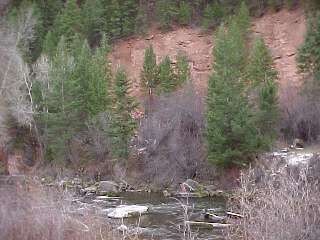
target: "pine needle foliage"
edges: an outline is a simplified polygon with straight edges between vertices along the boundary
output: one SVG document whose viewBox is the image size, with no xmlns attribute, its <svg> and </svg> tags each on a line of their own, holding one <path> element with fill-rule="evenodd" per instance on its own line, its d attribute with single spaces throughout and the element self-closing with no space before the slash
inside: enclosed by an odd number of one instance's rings
<svg viewBox="0 0 320 240">
<path fill-rule="evenodd" d="M 129 95 L 130 87 L 129 80 L 123 68 L 119 67 L 115 73 L 113 89 L 114 98 L 114 102 L 112 118 L 112 126 L 111 130 L 112 142 L 112 150 L 113 156 L 117 157 L 124 158 L 128 157 L 129 151 L 129 142 L 134 132 L 136 124 L 135 120 L 132 117 L 132 113 L 136 107 L 136 104 L 133 98 Z"/>
</svg>

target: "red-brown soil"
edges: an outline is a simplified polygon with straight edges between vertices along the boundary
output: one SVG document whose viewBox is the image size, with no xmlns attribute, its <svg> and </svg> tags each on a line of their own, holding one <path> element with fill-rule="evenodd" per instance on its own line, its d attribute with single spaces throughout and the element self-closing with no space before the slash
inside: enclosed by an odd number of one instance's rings
<svg viewBox="0 0 320 240">
<path fill-rule="evenodd" d="M 198 28 L 186 27 L 174 29 L 168 32 L 162 32 L 155 28 L 150 29 L 149 33 L 144 37 L 134 37 L 125 40 L 121 40 L 114 44 L 110 57 L 114 67 L 120 65 L 125 68 L 132 82 L 133 95 L 139 96 L 139 83 L 140 73 L 142 68 L 145 48 L 151 44 L 152 45 L 157 56 L 157 62 L 159 63 L 164 56 L 168 55 L 173 62 L 178 51 L 182 51 L 187 55 L 190 67 L 191 75 L 196 91 L 201 92 L 206 89 L 207 81 L 212 59 L 212 36 Z"/>
</svg>

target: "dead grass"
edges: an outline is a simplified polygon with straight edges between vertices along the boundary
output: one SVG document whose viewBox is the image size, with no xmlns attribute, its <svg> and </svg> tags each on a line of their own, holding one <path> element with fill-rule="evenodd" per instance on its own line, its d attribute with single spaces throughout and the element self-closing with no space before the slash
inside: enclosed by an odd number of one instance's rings
<svg viewBox="0 0 320 240">
<path fill-rule="evenodd" d="M 269 240 L 316 240 L 320 238 L 320 194 L 317 181 L 310 177 L 313 174 L 320 174 L 317 172 L 312 172 L 313 167 L 303 169 L 299 168 L 291 169 L 287 167 L 282 169 L 278 169 L 271 167 L 262 169 L 262 173 L 256 169 L 250 169 L 241 175 L 241 189 L 239 192 L 239 196 L 236 200 L 237 206 L 245 217 L 229 232 L 229 239 L 233 239 L 256 240 L 260 239 Z"/>
<path fill-rule="evenodd" d="M 81 215 L 74 212 L 71 202 L 67 200 L 66 195 L 60 193 L 55 190 L 48 191 L 39 185 L 33 183 L 27 182 L 23 179 L 11 184 L 4 184 L 0 185 L 0 239 L 11 240 L 98 240 L 115 239 L 111 232 L 111 227 L 106 221 L 92 212 L 88 211 L 81 212 Z"/>
</svg>

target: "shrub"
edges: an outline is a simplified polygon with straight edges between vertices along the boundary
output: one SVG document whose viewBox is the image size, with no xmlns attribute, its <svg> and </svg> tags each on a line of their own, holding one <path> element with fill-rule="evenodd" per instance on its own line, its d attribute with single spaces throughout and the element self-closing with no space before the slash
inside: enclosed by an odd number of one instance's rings
<svg viewBox="0 0 320 240">
<path fill-rule="evenodd" d="M 273 166 L 262 167 L 259 172 L 255 169 L 250 169 L 241 175 L 241 188 L 239 192 L 237 204 L 244 217 L 239 223 L 239 225 L 234 227 L 228 239 L 236 239 L 253 240 L 257 239 L 276 240 L 284 240 L 301 239 L 314 240 L 319 239 L 320 235 L 319 227 L 320 221 L 320 202 L 319 187 L 314 181 L 310 180 L 310 169 L 297 168 L 293 171 L 288 168 L 277 168 Z M 264 174 L 257 175 L 260 171 Z M 317 171 L 316 175 L 320 174 Z"/>
<path fill-rule="evenodd" d="M 177 183 L 187 178 L 212 176 L 215 172 L 213 167 L 209 166 L 205 158 L 205 151 L 202 140 L 203 122 L 203 105 L 201 101 L 201 97 L 194 94 L 191 89 L 186 88 L 183 92 L 179 94 L 175 93 L 157 98 L 153 102 L 155 110 L 143 119 L 138 130 L 138 141 L 137 145 L 139 149 L 143 149 L 141 159 L 142 168 L 140 168 L 143 179 L 158 186 L 165 186 Z"/>
<path fill-rule="evenodd" d="M 111 226 L 103 219 L 89 210 L 84 211 L 81 215 L 74 212 L 75 206 L 71 205 L 69 199 L 62 192 L 53 190 L 48 191 L 40 186 L 36 183 L 30 183 L 30 180 L 26 180 L 22 179 L 22 181 L 10 185 L 1 183 L 0 188 L 0 199 L 1 203 L 0 212 L 0 239 L 13 240 L 28 240 L 32 239 L 45 240 L 54 240 L 58 239 L 65 240 L 90 240 L 94 239 L 101 240 L 111 237 Z"/>
</svg>

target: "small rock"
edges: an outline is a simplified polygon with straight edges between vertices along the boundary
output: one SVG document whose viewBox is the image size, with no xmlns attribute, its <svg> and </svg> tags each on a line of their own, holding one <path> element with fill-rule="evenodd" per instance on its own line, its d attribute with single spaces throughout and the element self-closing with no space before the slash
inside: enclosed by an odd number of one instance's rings
<svg viewBox="0 0 320 240">
<path fill-rule="evenodd" d="M 126 225 L 122 224 L 116 229 L 122 232 L 127 232 L 128 231 L 128 227 Z"/>
<path fill-rule="evenodd" d="M 154 37 L 154 35 L 150 35 L 145 38 L 147 40 L 152 40 Z"/>
<path fill-rule="evenodd" d="M 93 186 L 88 186 L 90 187 L 87 187 L 83 189 L 80 190 L 81 192 L 86 194 L 91 193 L 96 193 L 97 191 L 97 187 Z"/>
<path fill-rule="evenodd" d="M 171 193 L 167 190 L 164 190 L 163 193 L 164 197 L 171 197 Z"/>
</svg>

